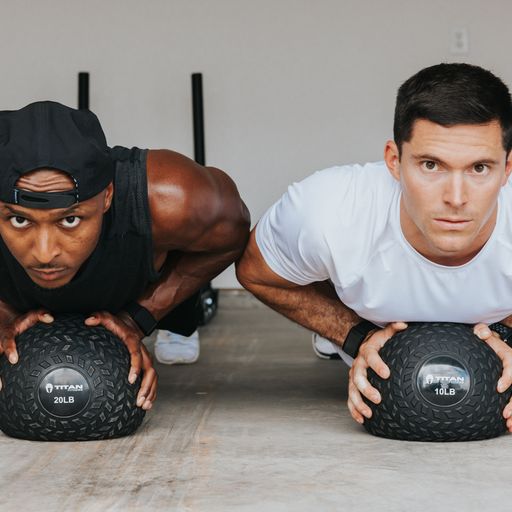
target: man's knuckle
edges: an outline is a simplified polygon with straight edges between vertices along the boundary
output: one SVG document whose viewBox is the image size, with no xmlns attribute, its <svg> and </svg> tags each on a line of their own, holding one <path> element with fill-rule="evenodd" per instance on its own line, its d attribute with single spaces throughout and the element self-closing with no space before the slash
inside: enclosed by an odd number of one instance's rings
<svg viewBox="0 0 512 512">
<path fill-rule="evenodd" d="M 356 375 L 365 369 L 367 366 L 366 358 L 361 357 L 354 363 L 353 367 L 354 371 L 354 375 Z"/>
<path fill-rule="evenodd" d="M 353 393 L 351 397 L 352 401 L 357 408 L 359 408 L 362 403 L 362 398 L 361 394 L 358 389 L 357 392 Z"/>
<path fill-rule="evenodd" d="M 364 391 L 368 386 L 369 383 L 368 382 L 364 375 L 358 375 L 355 380 L 355 383 L 357 387 L 360 391 Z"/>
<path fill-rule="evenodd" d="M 362 344 L 359 350 L 359 355 L 363 357 L 366 357 L 368 350 L 368 342 L 364 342 L 366 343 Z"/>
</svg>

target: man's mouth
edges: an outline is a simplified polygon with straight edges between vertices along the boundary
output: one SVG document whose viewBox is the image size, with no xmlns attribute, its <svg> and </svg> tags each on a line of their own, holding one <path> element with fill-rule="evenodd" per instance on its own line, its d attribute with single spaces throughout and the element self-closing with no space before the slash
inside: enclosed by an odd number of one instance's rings
<svg viewBox="0 0 512 512">
<path fill-rule="evenodd" d="M 65 267 L 61 267 L 57 268 L 45 269 L 32 268 L 29 270 L 33 273 L 40 279 L 44 281 L 52 281 L 60 278 L 65 273 L 66 269 Z"/>
<path fill-rule="evenodd" d="M 434 218 L 434 222 L 443 229 L 452 230 L 460 230 L 465 228 L 471 221 L 471 219 L 451 217 L 444 217 L 440 218 Z"/>
</svg>

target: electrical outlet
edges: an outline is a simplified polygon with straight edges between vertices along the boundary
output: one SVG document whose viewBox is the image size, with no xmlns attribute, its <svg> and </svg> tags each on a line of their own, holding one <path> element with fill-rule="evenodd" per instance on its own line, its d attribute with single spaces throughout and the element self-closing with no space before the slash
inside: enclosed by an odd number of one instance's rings
<svg viewBox="0 0 512 512">
<path fill-rule="evenodd" d="M 450 50 L 451 54 L 467 54 L 469 51 L 469 36 L 468 29 L 464 27 L 453 28 L 452 34 Z"/>
</svg>

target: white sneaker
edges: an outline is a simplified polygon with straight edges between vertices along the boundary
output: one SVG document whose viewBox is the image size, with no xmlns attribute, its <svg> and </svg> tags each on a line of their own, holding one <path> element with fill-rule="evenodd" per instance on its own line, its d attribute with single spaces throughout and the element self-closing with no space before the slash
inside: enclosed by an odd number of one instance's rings
<svg viewBox="0 0 512 512">
<path fill-rule="evenodd" d="M 325 359 L 341 359 L 340 355 L 336 347 L 332 342 L 316 333 L 312 333 L 312 341 L 313 349 L 318 358 Z"/>
<path fill-rule="evenodd" d="M 188 337 L 184 336 L 165 330 L 158 330 L 155 345 L 154 351 L 157 361 L 164 364 L 191 364 L 196 362 L 199 356 L 200 350 L 199 335 L 197 330 Z"/>
</svg>

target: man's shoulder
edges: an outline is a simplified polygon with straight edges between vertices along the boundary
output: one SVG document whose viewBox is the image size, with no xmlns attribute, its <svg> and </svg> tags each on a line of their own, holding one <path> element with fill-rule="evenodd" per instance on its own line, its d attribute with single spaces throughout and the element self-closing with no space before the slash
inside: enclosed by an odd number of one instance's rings
<svg viewBox="0 0 512 512">
<path fill-rule="evenodd" d="M 304 213 L 317 219 L 327 217 L 333 219 L 337 225 L 345 220 L 358 219 L 377 209 L 381 211 L 390 205 L 395 194 L 399 188 L 398 182 L 391 176 L 384 162 L 373 162 L 362 165 L 359 164 L 336 166 L 317 171 L 298 183 L 292 184 L 288 189 L 288 196 L 304 208 Z"/>
<path fill-rule="evenodd" d="M 181 177 L 185 178 L 195 178 L 201 175 L 204 168 L 188 157 L 178 152 L 168 149 L 149 149 L 147 152 L 147 164 L 148 176 L 154 178 L 159 177 L 164 179 L 172 177 L 175 180 Z"/>
<path fill-rule="evenodd" d="M 365 196 L 367 191 L 387 189 L 391 190 L 396 186 L 396 182 L 390 174 L 384 162 L 371 162 L 363 165 L 359 164 L 334 166 L 320 170 L 315 172 L 298 183 L 299 187 L 302 188 L 310 193 L 322 195 L 326 197 L 355 194 Z"/>
<path fill-rule="evenodd" d="M 312 244 L 314 239 L 320 243 L 330 244 L 340 240 L 350 240 L 356 237 L 364 237 L 367 242 L 379 237 L 381 232 L 385 229 L 397 203 L 400 187 L 399 183 L 392 178 L 384 163 L 378 162 L 362 165 L 349 165 L 332 167 L 318 171 L 304 179 L 289 186 L 287 192 L 267 211 L 262 219 L 273 226 L 274 230 L 279 232 L 290 231 L 290 226 L 295 226 Z"/>
<path fill-rule="evenodd" d="M 385 232 L 392 209 L 396 202 L 399 185 L 391 176 L 382 162 L 359 165 L 337 166 L 318 171 L 299 182 L 290 185 L 286 193 L 264 215 L 258 224 L 256 232 L 257 243 L 267 262 L 272 262 L 271 267 L 280 275 L 296 283 L 305 283 L 313 274 L 317 277 L 326 275 L 336 281 L 347 279 L 366 263 L 373 253 L 377 242 Z M 299 272 L 291 278 L 290 268 L 299 268 Z M 301 282 L 301 272 L 310 277 Z"/>
<path fill-rule="evenodd" d="M 184 155 L 170 150 L 152 149 L 147 151 L 147 180 L 149 205 L 152 222 L 154 244 L 167 244 L 170 236 L 177 247 L 183 247 L 196 240 L 210 228 L 225 218 L 232 218 L 240 208 L 240 200 L 235 184 L 227 174 L 219 169 L 200 165 Z"/>
</svg>

